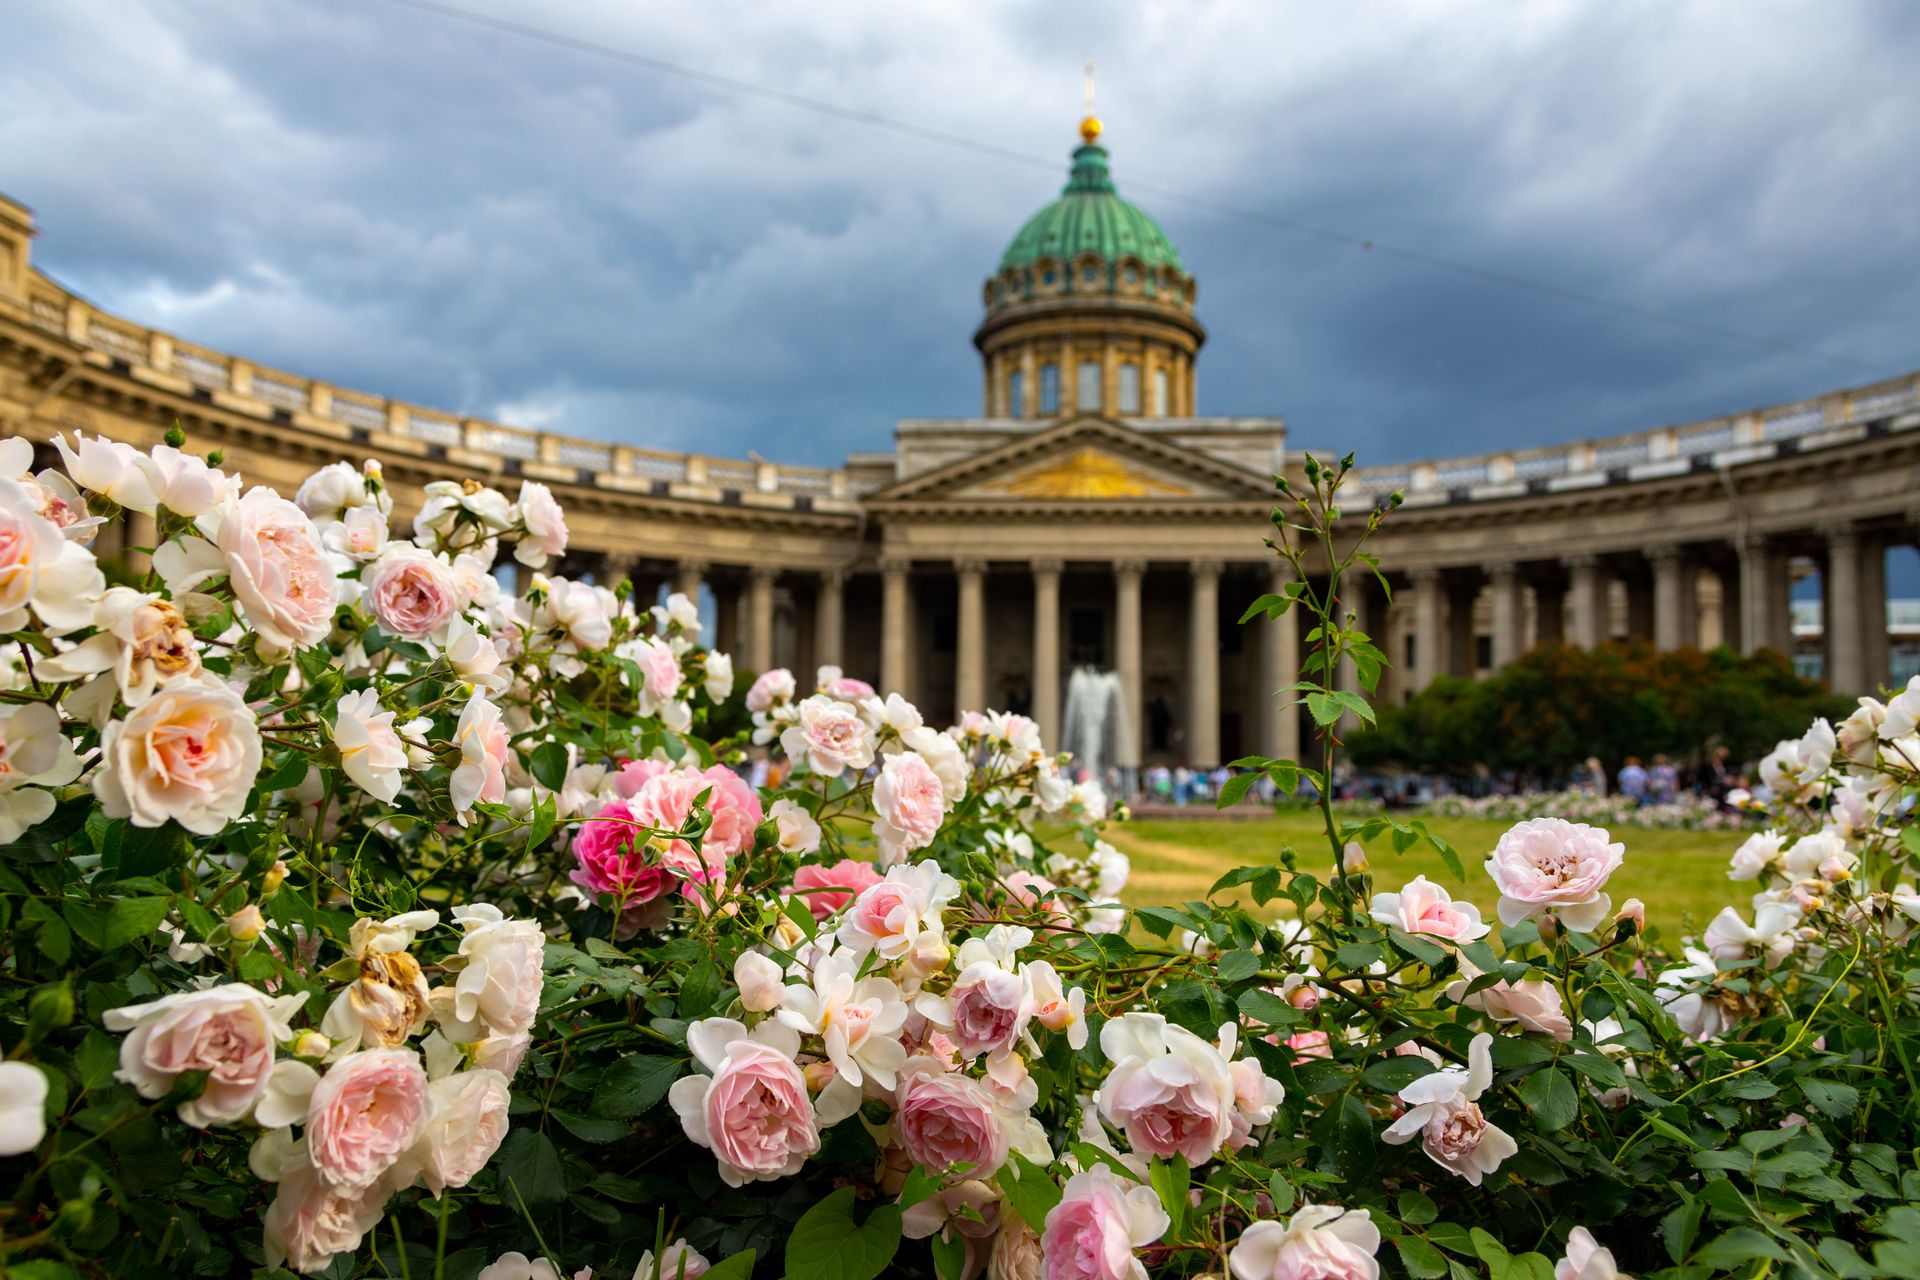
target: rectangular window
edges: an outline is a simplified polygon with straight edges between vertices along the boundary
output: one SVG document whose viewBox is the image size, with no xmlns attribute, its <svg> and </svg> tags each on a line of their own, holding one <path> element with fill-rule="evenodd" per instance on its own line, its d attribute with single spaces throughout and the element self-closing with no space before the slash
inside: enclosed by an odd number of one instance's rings
<svg viewBox="0 0 1920 1280">
<path fill-rule="evenodd" d="M 1169 402 L 1170 380 L 1168 370 L 1159 368 L 1154 372 L 1152 415 L 1156 417 L 1167 417 L 1169 412 Z"/>
<path fill-rule="evenodd" d="M 1060 412 L 1060 381 L 1058 364 L 1048 363 L 1040 367 L 1039 394 L 1040 398 L 1039 411 L 1041 415 L 1052 415 Z"/>
<path fill-rule="evenodd" d="M 1076 407 L 1082 411 L 1099 411 L 1102 407 L 1101 365 L 1097 362 L 1085 361 L 1079 363 L 1076 394 Z"/>
<path fill-rule="evenodd" d="M 1129 362 L 1120 365 L 1118 372 L 1118 413 L 1136 415 L 1140 413 L 1141 403 L 1140 369 L 1137 364 Z"/>
<path fill-rule="evenodd" d="M 1007 386 L 1007 402 L 1005 408 L 1005 416 L 1016 417 L 1024 416 L 1024 380 L 1023 371 L 1016 369 L 1010 373 Z"/>
</svg>

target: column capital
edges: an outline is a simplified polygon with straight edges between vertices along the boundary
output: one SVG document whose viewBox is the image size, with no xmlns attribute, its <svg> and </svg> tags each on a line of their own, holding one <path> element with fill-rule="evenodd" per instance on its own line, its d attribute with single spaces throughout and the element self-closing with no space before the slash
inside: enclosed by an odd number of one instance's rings
<svg viewBox="0 0 1920 1280">
<path fill-rule="evenodd" d="M 1485 563 L 1483 567 L 1490 581 L 1501 583 L 1517 581 L 1519 577 L 1519 571 L 1517 563 L 1511 560 L 1496 560 Z"/>
<path fill-rule="evenodd" d="M 1742 553 L 1762 553 L 1770 550 L 1773 539 L 1766 533 L 1761 531 L 1747 530 L 1739 533 L 1732 540 L 1737 550 Z"/>
<path fill-rule="evenodd" d="M 1064 571 L 1064 562 L 1057 558 L 1036 558 L 1029 562 L 1030 571 L 1035 574 L 1042 574 L 1057 575 Z"/>
<path fill-rule="evenodd" d="M 1599 556 L 1591 554 L 1581 554 L 1562 557 L 1562 564 L 1570 570 L 1584 570 L 1597 568 L 1600 562 Z"/>
<path fill-rule="evenodd" d="M 776 580 L 781 572 L 778 567 L 761 564 L 757 564 L 750 567 L 749 576 L 755 584 L 770 584 Z"/>
<path fill-rule="evenodd" d="M 1847 547 L 1857 545 L 1861 538 L 1861 531 L 1857 524 L 1848 520 L 1841 520 L 1822 524 L 1818 531 L 1830 547 L 1837 546 Z"/>
<path fill-rule="evenodd" d="M 1223 566 L 1221 561 L 1213 559 L 1196 559 L 1189 562 L 1189 570 L 1197 576 L 1216 577 L 1222 572 Z"/>
<path fill-rule="evenodd" d="M 1442 574 L 1438 567 L 1418 567 L 1407 571 L 1409 579 L 1418 586 L 1426 586 L 1436 584 L 1440 581 Z"/>
<path fill-rule="evenodd" d="M 972 557 L 955 557 L 952 562 L 955 572 L 963 575 L 972 574 L 976 575 L 985 573 L 986 563 L 983 559 Z"/>
<path fill-rule="evenodd" d="M 841 567 L 832 567 L 817 571 L 817 576 L 821 585 L 838 588 L 843 586 L 848 575 L 847 570 Z"/>
<path fill-rule="evenodd" d="M 911 571 L 912 563 L 911 559 L 899 557 L 881 557 L 878 562 L 879 571 L 884 575 L 891 576 L 904 576 Z"/>
<path fill-rule="evenodd" d="M 703 559 L 681 559 L 676 562 L 676 568 L 681 573 L 705 576 L 711 568 L 710 563 Z"/>
<path fill-rule="evenodd" d="M 1113 570 L 1117 576 L 1137 578 L 1144 574 L 1147 565 L 1143 560 L 1133 559 L 1122 559 L 1113 562 Z"/>
<path fill-rule="evenodd" d="M 1656 565 L 1680 564 L 1685 554 L 1683 548 L 1677 543 L 1667 542 L 1652 544 L 1645 548 L 1645 556 Z"/>
</svg>

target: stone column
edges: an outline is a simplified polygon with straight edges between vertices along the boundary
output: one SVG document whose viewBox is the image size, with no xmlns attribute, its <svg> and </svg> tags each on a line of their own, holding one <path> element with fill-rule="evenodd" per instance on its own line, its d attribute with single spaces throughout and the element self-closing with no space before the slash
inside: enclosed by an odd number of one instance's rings
<svg viewBox="0 0 1920 1280">
<path fill-rule="evenodd" d="M 1123 739 L 1131 748 L 1131 758 L 1116 759 L 1115 763 L 1123 768 L 1137 768 L 1142 762 L 1146 732 L 1144 717 L 1141 597 L 1144 563 L 1137 561 L 1115 562 L 1115 668 L 1122 686 L 1122 713 L 1126 719 L 1128 732 Z"/>
<path fill-rule="evenodd" d="M 1196 768 L 1210 769 L 1219 764 L 1219 675 L 1218 586 L 1221 564 L 1213 561 L 1192 562 L 1189 616 L 1188 706 L 1189 712 L 1187 763 Z"/>
<path fill-rule="evenodd" d="M 1608 638 L 1608 601 L 1607 580 L 1595 556 L 1575 556 L 1565 561 L 1570 573 L 1573 609 L 1571 643 L 1582 648 L 1596 648 Z"/>
<path fill-rule="evenodd" d="M 125 511 L 123 525 L 125 545 L 124 562 L 127 572 L 136 578 L 145 576 L 152 570 L 151 552 L 158 538 L 157 526 L 153 516 L 134 511 Z"/>
<path fill-rule="evenodd" d="M 1886 605 L 1886 547 L 1872 535 L 1863 535 L 1861 546 L 1860 596 L 1862 609 L 1863 647 L 1866 662 L 1863 692 L 1872 692 L 1891 678 L 1891 660 Z"/>
<path fill-rule="evenodd" d="M 1262 674 L 1261 752 L 1272 758 L 1298 759 L 1300 752 L 1299 694 L 1292 691 L 1280 692 L 1299 680 L 1299 618 L 1292 610 L 1277 618 L 1260 622 Z M 1274 569 L 1266 589 L 1269 594 L 1281 595 L 1291 580 L 1290 570 Z"/>
<path fill-rule="evenodd" d="M 1477 650 L 1474 609 L 1478 594 L 1478 584 L 1456 580 L 1446 584 L 1445 594 L 1448 600 L 1448 656 L 1446 668 L 1451 674 L 1464 679 L 1473 679 L 1477 669 Z"/>
<path fill-rule="evenodd" d="M 880 696 L 895 692 L 911 701 L 914 697 L 911 687 L 909 622 L 910 618 L 910 562 L 899 560 L 883 560 L 880 565 L 883 585 Z"/>
<path fill-rule="evenodd" d="M 1696 591 L 1695 570 L 1681 548 L 1673 544 L 1661 544 L 1650 549 L 1648 553 L 1653 563 L 1654 581 L 1653 639 L 1657 649 L 1667 651 L 1696 645 L 1698 639 L 1695 625 Z"/>
<path fill-rule="evenodd" d="M 954 565 L 958 581 L 958 599 L 956 691 L 956 713 L 986 709 L 986 672 L 984 594 L 984 563 L 978 560 L 955 560 Z"/>
<path fill-rule="evenodd" d="M 766 671 L 774 665 L 774 590 L 777 571 L 769 567 L 756 566 L 750 572 L 747 596 L 746 666 L 756 672 Z"/>
<path fill-rule="evenodd" d="M 844 644 L 844 573 L 837 568 L 821 572 L 816 594 L 814 654 L 816 665 L 842 665 Z"/>
<path fill-rule="evenodd" d="M 1750 533 L 1739 539 L 1741 616 L 1739 631 L 1739 645 L 1741 652 L 1750 654 L 1775 643 L 1776 624 L 1772 615 L 1777 593 L 1772 580 L 1780 574 L 1777 558 L 1764 535 Z"/>
<path fill-rule="evenodd" d="M 1523 585 L 1515 565 L 1509 562 L 1490 565 L 1491 593 L 1492 663 L 1496 670 L 1520 657 L 1525 648 L 1524 637 Z"/>
<path fill-rule="evenodd" d="M 676 569 L 673 590 L 688 597 L 697 606 L 699 602 L 701 586 L 709 567 L 704 561 L 679 561 Z"/>
<path fill-rule="evenodd" d="M 1035 560 L 1031 566 L 1033 582 L 1033 717 L 1040 726 L 1043 743 L 1051 750 L 1059 750 L 1061 729 L 1060 578 L 1063 566 L 1059 560 Z"/>
<path fill-rule="evenodd" d="M 1861 540 L 1857 531 L 1849 525 L 1836 525 L 1824 530 L 1827 546 L 1826 570 L 1821 585 L 1826 605 L 1825 664 L 1828 687 L 1836 693 L 1859 694 L 1868 688 L 1865 646 L 1865 605 L 1861 589 Z"/>
<path fill-rule="evenodd" d="M 1414 652 L 1412 666 L 1412 692 L 1417 693 L 1429 685 L 1442 669 L 1442 652 L 1445 641 L 1444 601 L 1439 571 L 1431 568 L 1412 570 Z"/>
<path fill-rule="evenodd" d="M 1535 611 L 1535 644 L 1562 644 L 1565 638 L 1565 606 L 1566 590 L 1565 583 L 1556 578 L 1537 580 L 1534 585 Z"/>
</svg>

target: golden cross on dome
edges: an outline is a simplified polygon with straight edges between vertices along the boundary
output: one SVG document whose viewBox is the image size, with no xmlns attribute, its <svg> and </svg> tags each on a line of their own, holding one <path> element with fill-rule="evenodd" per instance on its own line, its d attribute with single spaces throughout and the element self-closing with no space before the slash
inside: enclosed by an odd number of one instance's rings
<svg viewBox="0 0 1920 1280">
<path fill-rule="evenodd" d="M 1102 131 L 1102 123 L 1094 113 L 1095 89 L 1093 58 L 1088 57 L 1085 62 L 1084 85 L 1085 115 L 1080 125 L 1080 134 L 1087 145 L 1093 145 Z"/>
</svg>

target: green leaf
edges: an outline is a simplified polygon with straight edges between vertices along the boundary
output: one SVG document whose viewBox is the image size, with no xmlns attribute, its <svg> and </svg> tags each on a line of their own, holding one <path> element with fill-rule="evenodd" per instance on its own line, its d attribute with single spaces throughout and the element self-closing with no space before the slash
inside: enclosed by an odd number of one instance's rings
<svg viewBox="0 0 1920 1280">
<path fill-rule="evenodd" d="M 1415 960 L 1432 968 L 1437 967 L 1447 960 L 1447 951 L 1439 945 L 1395 929 L 1390 931 L 1389 938 L 1393 946 Z"/>
<path fill-rule="evenodd" d="M 1749 1227 L 1736 1227 L 1710 1242 L 1693 1255 L 1692 1261 L 1699 1265 L 1712 1268 L 1730 1268 L 1744 1261 L 1758 1259 L 1785 1262 L 1788 1255 L 1773 1241 L 1759 1230 Z"/>
<path fill-rule="evenodd" d="M 1215 981 L 1222 983 L 1229 983 L 1243 980 L 1256 974 L 1260 967 L 1260 958 L 1251 951 L 1237 950 L 1221 955 L 1215 967 Z"/>
<path fill-rule="evenodd" d="M 550 837 L 557 823 L 557 806 L 553 794 L 541 798 L 535 805 L 529 822 L 527 840 L 529 849 L 538 849 L 544 846 Z"/>
<path fill-rule="evenodd" d="M 1338 722 L 1346 709 L 1336 694 L 1321 691 L 1308 694 L 1305 700 L 1316 726 L 1323 728 Z"/>
<path fill-rule="evenodd" d="M 1570 1123 L 1578 1113 L 1578 1097 L 1571 1081 L 1564 1072 L 1552 1068 L 1535 1072 L 1522 1082 L 1520 1090 L 1522 1099 L 1533 1114 L 1536 1125 L 1546 1132 L 1557 1131 Z"/>
<path fill-rule="evenodd" d="M 1677 1265 L 1683 1262 L 1691 1249 L 1707 1207 L 1704 1201 L 1696 1199 L 1693 1203 L 1676 1208 L 1662 1219 L 1660 1230 L 1668 1256 Z"/>
<path fill-rule="evenodd" d="M 171 899 L 164 897 L 138 897 L 120 899 L 114 903 L 108 918 L 105 933 L 104 948 L 110 951 L 126 945 L 134 940 L 150 937 L 167 914 Z"/>
<path fill-rule="evenodd" d="M 528 1206 L 558 1204 L 566 1200 L 567 1190 L 564 1170 L 553 1142 L 544 1134 L 533 1128 L 519 1128 L 510 1133 L 499 1152 L 497 1166 L 503 1179 L 509 1179 Z"/>
<path fill-rule="evenodd" d="M 1186 1214 L 1189 1207 L 1187 1195 L 1191 1180 L 1191 1169 L 1182 1155 L 1170 1159 L 1152 1158 L 1149 1168 L 1149 1180 L 1170 1220 L 1166 1238 L 1178 1238 L 1182 1233 Z"/>
<path fill-rule="evenodd" d="M 1438 1217 L 1438 1209 L 1434 1202 L 1423 1193 L 1416 1190 L 1408 1190 L 1400 1193 L 1397 1202 L 1399 1216 L 1403 1222 L 1412 1225 L 1422 1225 L 1431 1223 Z"/>
<path fill-rule="evenodd" d="M 1061 1189 L 1048 1172 L 1017 1152 L 1013 1152 L 997 1174 L 996 1181 L 1022 1220 L 1036 1232 L 1042 1231 L 1047 1216 L 1061 1199 Z"/>
<path fill-rule="evenodd" d="M 879 1205 L 863 1224 L 855 1222 L 852 1213 L 856 1189 L 847 1186 L 830 1194 L 802 1215 L 789 1236 L 785 1254 L 785 1280 L 873 1280 L 886 1269 L 900 1246 L 902 1213 L 897 1205 Z"/>
<path fill-rule="evenodd" d="M 1396 1055 L 1371 1062 L 1361 1073 L 1361 1080 L 1370 1087 L 1383 1093 L 1396 1094 L 1410 1083 L 1435 1071 L 1433 1064 L 1423 1057 L 1416 1055 Z"/>
<path fill-rule="evenodd" d="M 1300 1012 L 1287 1002 L 1266 989 L 1256 987 L 1241 992 L 1236 1003 L 1239 1010 L 1242 1014 L 1258 1023 L 1273 1026 L 1291 1026 L 1302 1020 Z"/>
<path fill-rule="evenodd" d="M 1469 1230 L 1474 1253 L 1491 1268 L 1498 1269 L 1505 1266 L 1509 1259 L 1509 1254 L 1503 1245 L 1494 1237 L 1482 1228 L 1474 1227 Z"/>
<path fill-rule="evenodd" d="M 549 1113 L 572 1133 L 583 1141 L 590 1143 L 608 1143 L 627 1137 L 632 1131 L 631 1126 L 625 1121 L 581 1115 L 555 1108 Z"/>
<path fill-rule="evenodd" d="M 1239 624 L 1244 624 L 1258 615 L 1264 615 L 1270 618 L 1277 618 L 1283 615 L 1292 604 L 1290 597 L 1268 593 L 1258 597 L 1248 606 L 1239 619 Z"/>
<path fill-rule="evenodd" d="M 940 1189 L 941 1177 L 917 1164 L 909 1172 L 896 1199 L 897 1203 L 903 1211 L 927 1199 Z"/>
<path fill-rule="evenodd" d="M 531 754 L 530 768 L 535 780 L 550 791 L 559 792 L 564 785 L 568 770 L 568 751 L 562 743 L 555 741 L 542 742 Z"/>
<path fill-rule="evenodd" d="M 271 772 L 259 778 L 255 785 L 260 792 L 265 793 L 290 789 L 300 784 L 308 774 L 309 762 L 307 755 L 301 751 L 289 751 L 274 767 Z"/>
<path fill-rule="evenodd" d="M 708 1280 L 750 1280 L 756 1258 L 756 1252 L 750 1248 L 724 1260 L 709 1268 L 703 1275 Z"/>
<path fill-rule="evenodd" d="M 74 1065 L 81 1087 L 86 1090 L 104 1088 L 112 1083 L 118 1062 L 120 1042 L 118 1038 L 99 1031 L 90 1030 L 74 1055 Z"/>
<path fill-rule="evenodd" d="M 1241 773 L 1230 778 L 1222 786 L 1216 798 L 1216 809 L 1225 809 L 1237 804 L 1244 799 L 1247 793 L 1262 775 L 1255 773 Z"/>
<path fill-rule="evenodd" d="M 929 1238 L 929 1246 L 934 1262 L 935 1272 L 939 1280 L 961 1280 L 964 1274 L 967 1249 L 965 1241 L 958 1232 L 937 1232 Z"/>
<path fill-rule="evenodd" d="M 1860 1100 L 1859 1090 L 1852 1086 L 1825 1081 L 1807 1079 L 1799 1082 L 1801 1089 L 1810 1105 L 1824 1114 L 1837 1118 L 1843 1118 L 1851 1114 L 1858 1108 Z"/>
<path fill-rule="evenodd" d="M 1448 1274 L 1447 1260 L 1435 1247 L 1422 1238 L 1410 1234 L 1399 1237 L 1394 1244 L 1409 1275 L 1424 1280 L 1435 1280 Z"/>
<path fill-rule="evenodd" d="M 638 1116 L 649 1110 L 665 1097 L 671 1084 L 683 1071 L 685 1060 L 655 1055 L 635 1055 L 620 1059 L 607 1068 L 595 1090 L 591 1110 L 598 1117 L 624 1119 Z"/>
</svg>

